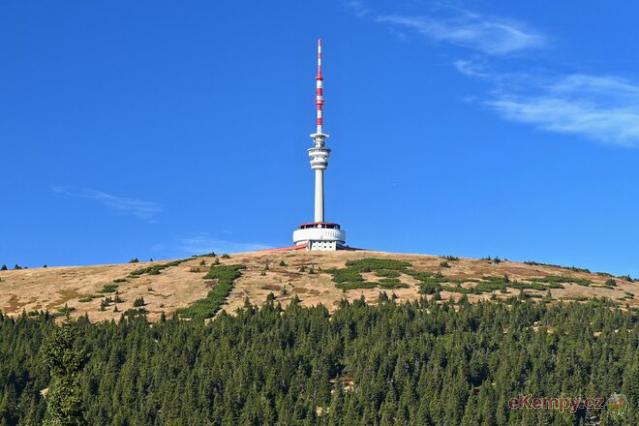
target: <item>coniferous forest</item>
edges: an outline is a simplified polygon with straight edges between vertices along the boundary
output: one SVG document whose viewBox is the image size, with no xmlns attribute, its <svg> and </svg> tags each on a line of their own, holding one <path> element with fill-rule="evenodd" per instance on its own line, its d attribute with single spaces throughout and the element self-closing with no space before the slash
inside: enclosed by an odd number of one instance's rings
<svg viewBox="0 0 639 426">
<path fill-rule="evenodd" d="M 296 300 L 283 310 L 272 298 L 260 308 L 248 304 L 235 315 L 219 314 L 213 321 L 165 319 L 150 324 L 143 315 L 127 315 L 117 322 L 91 324 L 86 318 L 56 324 L 52 316 L 38 312 L 13 318 L 0 315 L 0 425 L 74 424 L 115 425 L 568 425 L 580 424 L 639 425 L 639 327 L 637 313 L 625 311 L 601 301 L 548 304 L 513 299 L 475 304 L 426 301 L 399 304 L 382 293 L 377 304 L 344 301 L 331 316 L 325 307 L 303 308 Z M 522 396 L 580 398 L 594 401 L 616 395 L 615 403 L 559 409 L 541 408 Z M 513 407 L 512 398 L 522 403 Z"/>
</svg>

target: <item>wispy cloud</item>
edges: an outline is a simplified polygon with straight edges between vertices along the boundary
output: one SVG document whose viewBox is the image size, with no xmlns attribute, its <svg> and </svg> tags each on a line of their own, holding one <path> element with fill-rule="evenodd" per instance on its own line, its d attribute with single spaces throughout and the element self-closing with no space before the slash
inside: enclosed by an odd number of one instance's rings
<svg viewBox="0 0 639 426">
<path fill-rule="evenodd" d="M 363 17 L 368 15 L 372 13 L 372 10 L 368 6 L 364 0 L 345 0 L 344 4 L 348 10 L 358 17 Z"/>
<path fill-rule="evenodd" d="M 504 55 L 516 52 L 544 46 L 547 41 L 546 37 L 539 32 L 528 28 L 524 24 L 502 18 L 488 17 L 465 10 L 454 9 L 449 11 L 449 16 L 441 16 L 425 15 L 419 16 L 397 15 L 381 15 L 376 17 L 377 22 L 390 24 L 414 31 L 427 38 L 437 42 L 444 42 L 457 46 L 474 50 L 489 55 Z"/>
<path fill-rule="evenodd" d="M 50 189 L 57 193 L 76 198 L 81 198 L 95 201 L 110 209 L 148 221 L 154 221 L 154 219 L 162 210 L 161 206 L 155 202 L 141 200 L 137 199 L 118 196 L 101 191 L 90 189 L 74 190 L 61 186 L 54 186 Z"/>
<path fill-rule="evenodd" d="M 457 60 L 452 63 L 457 70 L 457 71 L 464 75 L 471 77 L 488 78 L 494 77 L 489 73 L 486 70 L 482 65 L 475 62 L 464 60 Z"/>
<path fill-rule="evenodd" d="M 352 0 L 346 3 L 356 15 L 399 29 L 418 34 L 432 41 L 466 48 L 473 51 L 474 60 L 458 60 L 453 63 L 458 72 L 468 77 L 483 80 L 491 87 L 487 94 L 480 96 L 466 96 L 465 99 L 491 109 L 505 119 L 531 125 L 542 130 L 558 133 L 575 135 L 606 143 L 629 147 L 639 147 L 639 83 L 608 75 L 590 75 L 573 73 L 549 75 L 545 72 L 496 72 L 491 69 L 490 61 L 495 63 L 505 55 L 520 53 L 549 45 L 549 37 L 523 23 L 501 17 L 488 16 L 436 2 L 424 14 L 379 13 L 371 10 L 365 0 Z"/>
<path fill-rule="evenodd" d="M 199 234 L 183 238 L 180 238 L 177 245 L 179 251 L 187 255 L 200 254 L 207 253 L 213 251 L 217 253 L 224 253 L 245 252 L 266 249 L 272 246 L 263 243 L 230 241 L 212 237 L 207 234 Z"/>
<path fill-rule="evenodd" d="M 639 84 L 614 76 L 602 76 L 579 74 L 572 74 L 560 76 L 545 76 L 525 74 L 504 74 L 492 72 L 485 67 L 466 61 L 457 61 L 454 65 L 462 74 L 489 80 L 493 85 L 493 89 L 480 103 L 495 111 L 502 117 L 508 120 L 529 124 L 546 131 L 577 135 L 602 142 L 627 147 L 639 147 Z"/>
</svg>

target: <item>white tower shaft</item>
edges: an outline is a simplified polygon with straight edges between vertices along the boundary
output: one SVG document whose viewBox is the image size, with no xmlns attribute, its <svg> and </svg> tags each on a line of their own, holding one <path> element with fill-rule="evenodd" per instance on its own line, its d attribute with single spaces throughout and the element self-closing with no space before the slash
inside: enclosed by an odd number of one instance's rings
<svg viewBox="0 0 639 426">
<path fill-rule="evenodd" d="M 315 171 L 315 197 L 314 204 L 315 208 L 314 213 L 314 222 L 324 222 L 324 179 L 323 170 L 317 169 Z"/>
</svg>

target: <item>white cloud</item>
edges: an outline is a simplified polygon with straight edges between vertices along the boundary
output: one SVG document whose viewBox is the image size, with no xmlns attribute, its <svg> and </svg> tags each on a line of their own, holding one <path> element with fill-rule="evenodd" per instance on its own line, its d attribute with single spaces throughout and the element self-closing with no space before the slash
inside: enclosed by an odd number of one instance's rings
<svg viewBox="0 0 639 426">
<path fill-rule="evenodd" d="M 428 38 L 438 42 L 444 42 L 478 51 L 488 55 L 504 55 L 528 49 L 543 47 L 546 43 L 546 38 L 540 33 L 527 28 L 522 24 L 504 19 L 485 17 L 472 12 L 456 10 L 454 15 L 450 17 L 390 15 L 376 17 L 377 22 L 386 23 L 410 29 Z"/>
<path fill-rule="evenodd" d="M 639 147 L 639 85 L 627 81 L 616 77 L 576 74 L 556 77 L 550 83 L 542 84 L 536 83 L 532 78 L 530 86 L 519 86 L 511 84 L 508 88 L 499 87 L 482 103 L 497 112 L 505 119 L 530 124 L 540 129 L 553 132 L 578 135 L 594 140 L 626 147 Z"/>
<path fill-rule="evenodd" d="M 344 3 L 347 8 L 354 14 L 358 17 L 364 17 L 370 14 L 371 10 L 366 4 L 363 0 L 346 0 Z"/>
<path fill-rule="evenodd" d="M 453 64 L 458 72 L 467 76 L 474 77 L 486 78 L 490 78 L 491 74 L 488 73 L 483 66 L 471 61 L 462 60 L 458 60 L 453 62 Z"/>
<path fill-rule="evenodd" d="M 140 219 L 149 221 L 153 221 L 154 217 L 162 211 L 161 207 L 158 203 L 131 198 L 118 196 L 104 192 L 90 189 L 86 189 L 75 191 L 71 190 L 66 187 L 56 186 L 51 188 L 54 192 L 77 198 L 82 198 L 96 201 L 100 203 L 104 206 L 116 211 L 134 216 Z"/>
<path fill-rule="evenodd" d="M 381 14 L 371 11 L 363 0 L 353 0 L 348 3 L 357 15 L 373 18 L 376 22 L 391 25 L 393 29 L 409 30 L 435 42 L 445 43 L 473 50 L 476 61 L 458 60 L 452 63 L 460 73 L 466 76 L 483 80 L 493 87 L 487 96 L 464 96 L 464 100 L 488 107 L 505 119 L 527 124 L 546 131 L 575 135 L 606 143 L 629 147 L 639 147 L 639 84 L 616 77 L 604 75 L 570 74 L 550 76 L 543 73 L 519 72 L 512 73 L 494 72 L 488 64 L 488 56 L 499 57 L 549 45 L 548 37 L 522 23 L 498 17 L 489 17 L 447 5 L 435 4 L 428 13 L 420 15 L 410 14 Z"/>
<path fill-rule="evenodd" d="M 489 95 L 483 99 L 475 102 L 486 106 L 500 114 L 505 119 L 532 125 L 539 129 L 556 133 L 571 134 L 606 143 L 627 147 L 639 147 L 639 84 L 616 76 L 606 75 L 571 74 L 550 76 L 541 74 L 517 73 L 510 74 L 495 72 L 485 66 L 469 61 L 459 60 L 452 63 L 461 74 L 485 80 L 493 86 Z"/>
<path fill-rule="evenodd" d="M 207 234 L 201 234 L 179 239 L 178 250 L 186 255 L 203 254 L 213 251 L 217 253 L 224 253 L 247 252 L 266 249 L 272 247 L 263 243 L 249 242 L 236 242 L 219 239 L 211 237 Z"/>
</svg>

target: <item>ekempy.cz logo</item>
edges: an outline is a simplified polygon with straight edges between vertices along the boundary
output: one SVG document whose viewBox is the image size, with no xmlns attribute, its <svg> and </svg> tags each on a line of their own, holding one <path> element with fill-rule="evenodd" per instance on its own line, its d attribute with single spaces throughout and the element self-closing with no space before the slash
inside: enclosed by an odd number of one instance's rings
<svg viewBox="0 0 639 426">
<path fill-rule="evenodd" d="M 626 404 L 626 399 L 624 395 L 616 393 L 607 398 L 603 397 L 570 397 L 566 396 L 556 397 L 544 397 L 546 396 L 535 397 L 531 395 L 521 395 L 508 401 L 508 409 L 514 409 L 554 410 L 565 411 L 569 411 L 574 414 L 577 410 L 601 410 L 606 409 L 610 411 L 622 411 Z"/>
</svg>

